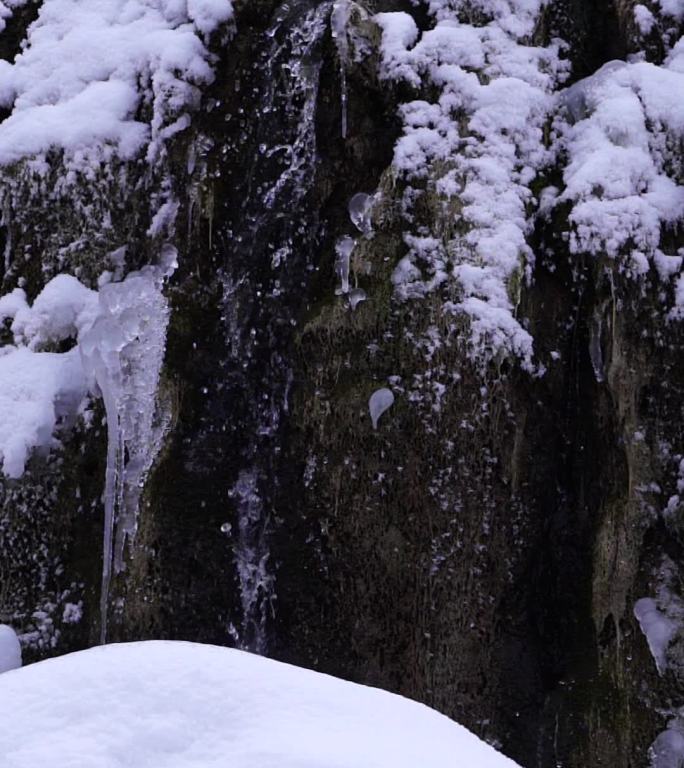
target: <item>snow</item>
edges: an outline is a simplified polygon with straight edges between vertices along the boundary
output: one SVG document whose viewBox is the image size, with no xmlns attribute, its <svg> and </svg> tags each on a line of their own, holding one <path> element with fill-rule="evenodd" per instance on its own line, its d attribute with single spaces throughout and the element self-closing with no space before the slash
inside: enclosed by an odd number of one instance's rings
<svg viewBox="0 0 684 768">
<path fill-rule="evenodd" d="M 66 151 L 74 163 L 84 159 L 83 150 L 89 150 L 97 157 L 108 144 L 124 159 L 133 157 L 148 144 L 148 158 L 153 159 L 173 123 L 198 102 L 198 87 L 212 81 L 211 58 L 202 38 L 233 17 L 231 0 L 88 0 L 43 0 L 37 20 L 30 26 L 25 47 L 12 63 L 0 61 L 0 105 L 12 112 L 0 125 L 0 164 L 5 165 L 58 148 Z M 135 118 L 143 105 L 152 109 L 149 124 Z"/>
<path fill-rule="evenodd" d="M 20 668 L 22 664 L 22 658 L 21 647 L 17 636 L 13 629 L 9 626 L 0 624 L 0 674 L 16 669 Z"/>
<path fill-rule="evenodd" d="M 485 359 L 503 352 L 517 355 L 526 369 L 534 371 L 532 338 L 517 320 L 513 287 L 529 274 L 535 258 L 526 241 L 533 224 L 531 182 L 554 158 L 544 144 L 544 128 L 555 107 L 554 89 L 566 74 L 566 65 L 560 60 L 558 42 L 544 48 L 527 45 L 521 38 L 530 32 L 541 5 L 537 0 L 480 0 L 468 3 L 457 0 L 433 0 L 428 6 L 437 20 L 434 27 L 420 34 L 413 19 L 406 13 L 381 13 L 374 17 L 382 31 L 380 76 L 388 80 L 403 80 L 414 87 L 438 92 L 436 100 L 413 99 L 399 108 L 405 129 L 395 148 L 393 168 L 418 194 L 435 193 L 448 210 L 456 199 L 463 207 L 444 228 L 455 233 L 441 243 L 419 231 L 404 235 L 410 251 L 394 271 L 395 295 L 401 300 L 419 299 L 455 278 L 463 297 L 453 310 L 471 319 L 471 344 L 476 355 Z M 474 9 L 483 13 L 490 21 L 479 26 L 465 23 L 459 17 Z"/>
<path fill-rule="evenodd" d="M 235 650 L 182 642 L 153 641 L 100 647 L 35 664 L 0 676 L 0 749 L 4 768 L 34 768 L 39 765 L 61 768 L 86 765 L 90 768 L 271 768 L 373 768 L 514 768 L 515 764 L 456 723 L 422 705 L 381 690 L 365 687 Z"/>
<path fill-rule="evenodd" d="M 16 312 L 11 328 L 17 343 L 27 344 L 32 350 L 52 342 L 57 342 L 70 338 L 76 338 L 80 330 L 93 322 L 97 309 L 98 293 L 87 288 L 75 277 L 65 274 L 61 274 L 52 279 L 36 298 L 31 307 L 26 304 Z"/>
<path fill-rule="evenodd" d="M 26 4 L 27 0 L 0 0 L 0 33 L 5 29 L 7 21 L 12 15 L 14 10 Z"/>
<path fill-rule="evenodd" d="M 104 498 L 105 514 L 101 603 L 101 640 L 106 639 L 109 586 L 113 570 L 122 570 L 125 542 L 136 533 L 139 498 L 147 475 L 157 454 L 165 426 L 157 408 L 157 392 L 165 350 L 168 305 L 162 291 L 164 279 L 176 268 L 177 250 L 168 243 L 161 249 L 160 266 L 149 266 L 128 275 L 122 282 L 103 281 L 99 291 L 90 290 L 72 275 L 62 274 L 50 280 L 30 307 L 22 288 L 0 297 L 0 318 L 10 320 L 15 344 L 0 348 L 0 456 L 5 476 L 18 479 L 24 473 L 26 462 L 33 449 L 48 450 L 55 445 L 58 427 L 67 427 L 75 421 L 89 394 L 103 397 L 107 419 L 108 445 Z M 73 340 L 72 350 L 59 353 L 44 350 L 51 344 Z"/>
<path fill-rule="evenodd" d="M 660 6 L 662 13 L 679 21 L 684 20 L 684 0 L 655 0 Z"/>
<path fill-rule="evenodd" d="M 684 719 L 677 717 L 670 721 L 666 730 L 660 733 L 649 749 L 649 768 L 681 768 L 684 763 Z"/>
<path fill-rule="evenodd" d="M 641 34 L 645 36 L 650 34 L 655 24 L 655 18 L 652 12 L 645 6 L 641 4 L 639 4 L 634 7 L 633 11 L 636 24 Z"/>
<path fill-rule="evenodd" d="M 2 470 L 8 478 L 18 478 L 23 474 L 26 462 L 33 448 L 51 448 L 56 442 L 54 436 L 59 422 L 75 414 L 86 395 L 87 389 L 81 361 L 77 349 L 61 354 L 31 351 L 27 348 L 10 347 L 0 349 L 0 456 L 2 460 Z"/>
<path fill-rule="evenodd" d="M 635 603 L 634 614 L 647 641 L 650 650 L 660 674 L 664 672 L 667 667 L 666 651 L 677 630 L 677 625 L 664 613 L 659 610 L 656 601 L 651 598 L 641 598 Z"/>
<path fill-rule="evenodd" d="M 556 122 L 561 149 L 567 159 L 564 174 L 565 187 L 556 202 L 571 204 L 569 238 L 571 252 L 609 256 L 625 274 L 637 277 L 645 274 L 653 263 L 662 279 L 664 266 L 678 254 L 662 252 L 662 235 L 665 230 L 674 230 L 684 219 L 684 190 L 671 170 L 676 166 L 677 146 L 684 136 L 684 105 L 672 95 L 684 91 L 684 74 L 678 70 L 678 52 L 676 48 L 662 67 L 644 62 L 610 62 L 589 78 L 575 84 L 562 95 L 561 104 L 566 110 Z M 664 271 L 673 273 L 676 265 L 673 261 Z"/>
<path fill-rule="evenodd" d="M 389 81 L 402 81 L 413 89 L 415 98 L 399 107 L 404 130 L 395 147 L 393 171 L 408 187 L 403 215 L 410 227 L 416 202 L 427 195 L 437 197 L 447 218 L 403 235 L 409 251 L 394 268 L 395 297 L 402 301 L 416 300 L 456 283 L 462 298 L 449 304 L 449 312 L 469 318 L 473 356 L 482 360 L 513 353 L 530 373 L 543 370 L 533 362 L 533 339 L 516 315 L 520 286 L 533 278 L 535 256 L 527 241 L 538 216 L 548 217 L 554 209 L 570 210 L 566 238 L 572 253 L 611 258 L 622 273 L 638 280 L 655 268 L 657 274 L 673 286 L 671 318 L 684 318 L 684 293 L 680 254 L 665 247 L 684 220 L 684 191 L 680 149 L 684 134 L 684 102 L 672 95 L 684 92 L 684 39 L 673 46 L 661 67 L 638 59 L 608 62 L 590 77 L 561 90 L 569 71 L 558 40 L 545 47 L 530 45 L 529 38 L 544 3 L 540 0 L 430 0 L 427 4 L 435 25 L 421 33 L 410 14 L 382 12 L 374 17 L 382 32 L 380 76 Z M 555 165 L 563 171 L 563 185 L 535 199 L 530 185 Z M 645 35 L 656 21 L 646 5 L 635 5 L 635 20 Z M 661 12 L 676 19 L 684 16 L 683 0 L 662 0 Z M 448 236 L 435 237 L 443 229 Z"/>
</svg>

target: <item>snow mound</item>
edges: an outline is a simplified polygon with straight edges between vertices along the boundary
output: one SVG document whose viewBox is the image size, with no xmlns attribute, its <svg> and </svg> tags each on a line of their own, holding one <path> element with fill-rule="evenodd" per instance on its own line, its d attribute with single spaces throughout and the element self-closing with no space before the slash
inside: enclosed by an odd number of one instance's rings
<svg viewBox="0 0 684 768">
<path fill-rule="evenodd" d="M 86 766 L 96 768 L 339 768 L 516 768 L 514 764 L 460 726 L 428 708 L 398 696 L 235 650 L 182 642 L 153 641 L 104 646 L 32 665 L 0 676 L 0 750 L 5 768 Z"/>
<path fill-rule="evenodd" d="M 565 189 L 557 201 L 571 204 L 569 242 L 571 251 L 619 259 L 622 270 L 638 276 L 647 273 L 651 262 L 662 268 L 663 261 L 674 260 L 673 270 L 681 264 L 681 254 L 661 252 L 663 230 L 675 230 L 684 219 L 684 194 L 678 148 L 684 135 L 684 105 L 672 95 L 684 90 L 684 76 L 678 69 L 678 57 L 675 51 L 661 67 L 645 62 L 610 62 L 590 77 L 576 83 L 563 94 L 561 101 L 568 113 L 555 123 L 568 161 L 564 173 Z"/>
<path fill-rule="evenodd" d="M 192 110 L 199 98 L 198 86 L 212 82 L 214 75 L 204 37 L 234 15 L 230 0 L 88 0 L 43 0 L 37 20 L 29 29 L 25 46 L 12 64 L 0 61 L 0 105 L 11 113 L 0 125 L 0 164 L 4 165 L 57 148 L 74 155 L 85 150 L 100 151 L 105 144 L 113 147 L 124 160 L 132 157 L 147 144 L 151 160 L 166 137 L 188 125 L 186 110 Z M 0 3 L 0 20 L 17 1 Z M 137 119 L 142 111 L 152 114 L 149 123 Z"/>
</svg>

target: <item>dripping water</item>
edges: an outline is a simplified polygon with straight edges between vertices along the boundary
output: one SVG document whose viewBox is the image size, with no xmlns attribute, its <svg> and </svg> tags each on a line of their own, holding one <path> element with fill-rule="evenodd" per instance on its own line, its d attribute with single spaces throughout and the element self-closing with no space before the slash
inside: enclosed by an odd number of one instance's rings
<svg viewBox="0 0 684 768">
<path fill-rule="evenodd" d="M 316 113 L 324 42 L 332 4 L 301 0 L 280 4 L 263 39 L 264 45 L 256 66 L 259 74 L 251 91 L 251 101 L 259 108 L 255 119 L 243 121 L 244 131 L 238 138 L 245 154 L 249 145 L 254 149 L 241 185 L 238 211 L 228 212 L 224 243 L 226 263 L 222 273 L 224 302 L 223 319 L 229 357 L 228 382 L 233 402 L 235 451 L 240 452 L 230 494 L 236 521 L 233 548 L 241 615 L 229 629 L 238 647 L 261 653 L 267 651 L 269 624 L 275 613 L 275 565 L 271 560 L 270 540 L 277 517 L 279 464 L 282 460 L 282 415 L 286 410 L 293 375 L 287 359 L 309 280 L 315 271 L 315 253 L 318 228 L 316 208 L 311 199 L 316 173 Z"/>
</svg>

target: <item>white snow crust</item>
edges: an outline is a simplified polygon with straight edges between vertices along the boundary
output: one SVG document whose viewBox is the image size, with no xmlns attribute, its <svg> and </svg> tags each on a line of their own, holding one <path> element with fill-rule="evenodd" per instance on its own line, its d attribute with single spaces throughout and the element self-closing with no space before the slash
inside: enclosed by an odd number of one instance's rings
<svg viewBox="0 0 684 768">
<path fill-rule="evenodd" d="M 532 371 L 533 341 L 517 319 L 513 284 L 529 274 L 535 258 L 525 239 L 533 224 L 527 210 L 534 201 L 528 186 L 553 157 L 544 144 L 543 129 L 555 105 L 553 91 L 566 72 L 556 43 L 544 48 L 529 46 L 520 38 L 529 32 L 541 4 L 535 0 L 466 3 L 436 0 L 429 5 L 436 18 L 435 27 L 420 35 L 413 19 L 406 13 L 382 13 L 374 17 L 382 29 L 381 76 L 389 80 L 404 80 L 414 87 L 435 86 L 441 96 L 434 102 L 417 99 L 401 106 L 404 133 L 395 147 L 393 169 L 407 180 L 436 193 L 445 201 L 460 201 L 463 207 L 451 226 L 456 232 L 440 241 L 421 232 L 407 233 L 408 252 L 392 278 L 398 299 L 419 298 L 455 278 L 463 298 L 450 306 L 452 311 L 469 317 L 475 353 L 489 355 L 512 352 Z M 464 10 L 483 12 L 486 23 L 476 26 L 458 20 Z"/>
<path fill-rule="evenodd" d="M 684 92 L 684 74 L 677 51 L 673 51 L 662 67 L 644 62 L 610 62 L 591 77 L 577 83 L 567 90 L 561 102 L 566 109 L 557 122 L 560 146 L 566 155 L 565 188 L 556 202 L 571 204 L 569 241 L 572 252 L 606 256 L 618 260 L 620 269 L 637 276 L 646 274 L 651 266 L 670 274 L 680 271 L 682 254 L 661 252 L 661 236 L 665 228 L 673 229 L 684 220 L 684 189 L 676 175 L 678 146 L 684 135 L 684 102 L 675 96 Z"/>
<path fill-rule="evenodd" d="M 405 197 L 405 219 L 410 222 L 413 202 L 423 194 L 436 193 L 452 217 L 441 237 L 434 229 L 405 233 L 407 250 L 393 274 L 396 298 L 414 301 L 456 282 L 461 300 L 445 303 L 445 310 L 469 318 L 474 355 L 481 360 L 502 353 L 514 353 L 529 371 L 539 370 L 533 363 L 533 339 L 516 315 L 520 282 L 532 280 L 535 257 L 527 240 L 538 216 L 548 216 L 556 206 L 570 212 L 566 236 L 572 253 L 609 258 L 626 277 L 640 279 L 648 274 L 671 285 L 670 318 L 684 318 L 683 250 L 666 250 L 667 234 L 684 223 L 684 167 L 680 158 L 684 135 L 684 102 L 676 96 L 684 92 L 684 40 L 674 44 L 661 67 L 635 58 L 627 62 L 609 62 L 594 75 L 563 90 L 562 86 L 569 73 L 560 40 L 543 48 L 531 45 L 528 38 L 545 3 L 541 0 L 430 0 L 427 5 L 435 20 L 433 28 L 421 33 L 410 14 L 382 13 L 374 16 L 382 31 L 380 76 L 389 81 L 404 81 L 421 94 L 428 88 L 440 95 L 431 102 L 417 97 L 399 108 L 405 129 L 395 148 L 393 170 L 413 187 Z M 553 166 L 562 168 L 564 187 L 535 199 L 530 186 Z M 683 0 L 660 0 L 662 14 L 678 19 L 683 16 Z M 654 19 L 645 6 L 636 5 L 635 18 L 645 34 Z"/>
<path fill-rule="evenodd" d="M 30 27 L 24 49 L 12 63 L 0 61 L 0 105 L 12 112 L 0 125 L 0 166 L 43 154 L 53 148 L 64 150 L 74 166 L 92 166 L 96 160 L 106 159 L 108 150 L 127 160 L 146 147 L 149 160 L 154 159 L 164 139 L 188 125 L 187 111 L 195 107 L 199 97 L 198 87 L 211 82 L 214 76 L 204 38 L 233 16 L 231 0 L 43 0 L 37 20 Z M 1 8 L 16 7 L 16 0 L 5 0 Z M 150 120 L 140 118 L 141 111 L 150 112 Z"/>
<path fill-rule="evenodd" d="M 460 726 L 425 706 L 392 694 L 234 650 L 182 642 L 152 641 L 99 647 L 29 666 L 0 676 L 0 751 L 4 768 L 34 768 L 40 764 L 56 768 L 148 768 L 409 768 L 515 768 L 515 764 Z"/>
</svg>

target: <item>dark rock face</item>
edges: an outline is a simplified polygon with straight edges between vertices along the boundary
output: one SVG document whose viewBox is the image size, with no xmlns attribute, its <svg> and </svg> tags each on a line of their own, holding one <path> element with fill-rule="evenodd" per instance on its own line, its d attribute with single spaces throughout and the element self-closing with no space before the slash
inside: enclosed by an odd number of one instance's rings
<svg viewBox="0 0 684 768">
<path fill-rule="evenodd" d="M 238 646 L 421 700 L 459 721 L 529 768 L 649 765 L 648 749 L 684 701 L 684 664 L 679 633 L 667 649 L 667 669 L 659 675 L 634 613 L 635 601 L 660 591 L 682 595 L 681 457 L 684 391 L 681 324 L 664 320 L 662 289 L 652 273 L 638 283 L 626 278 L 608 256 L 569 253 L 563 209 L 538 222 L 528 240 L 537 256 L 530 282 L 520 284 L 517 305 L 542 359 L 556 360 L 542 375 L 532 375 L 511 358 L 472 359 L 464 318 L 445 318 L 444 306 L 459 299 L 458 288 L 448 281 L 420 301 L 398 302 L 392 291 L 392 272 L 405 251 L 404 183 L 389 170 L 401 127 L 397 105 L 419 96 L 407 86 L 378 79 L 379 29 L 361 7 L 350 17 L 367 54 L 350 61 L 343 84 L 328 2 L 247 0 L 236 4 L 235 34 L 225 50 L 217 44 L 216 76 L 190 129 L 174 139 L 166 166 L 181 205 L 175 243 L 182 257 L 167 291 L 172 311 L 159 399 L 172 424 L 143 492 L 137 534 L 111 590 L 110 639 L 177 638 Z M 0 498 L 0 617 L 31 637 L 24 655 L 30 661 L 97 643 L 106 426 L 75 430 L 50 457 L 34 457 L 23 480 L 3 482 Z M 546 6 L 534 33 L 541 43 L 565 36 L 576 79 L 640 49 L 657 64 L 665 57 L 662 38 L 641 39 L 633 21 L 633 3 L 555 0 Z M 49 259 L 77 217 L 65 201 L 60 219 L 32 214 L 4 226 L 4 237 L 47 252 L 47 263 L 5 275 L 3 293 L 25 278 L 33 297 L 57 268 Z M 340 237 L 357 235 L 346 206 L 356 192 L 383 193 L 373 216 L 374 237 L 360 240 L 351 257 L 355 284 L 367 297 L 353 309 L 336 289 L 335 248 Z M 150 260 L 149 213 L 141 200 L 114 186 L 105 204 L 115 209 L 114 226 L 132 244 L 129 269 Z M 425 193 L 413 214 L 425 232 L 443 234 L 445 207 Z M 73 262 L 92 281 L 107 264 L 105 239 Z M 390 381 L 396 400 L 373 429 L 367 400 Z M 387 0 L 365 10 L 411 12 L 421 30 L 431 26 L 426 9 Z M 12 58 L 22 34 L 3 37 L 3 57 Z M 81 621 L 66 620 L 65 604 L 81 604 Z M 25 29 L 33 12 L 31 5 L 11 23 Z M 536 185 L 561 184 L 558 168 Z M 682 247 L 682 231 L 663 234 Z M 345 87 L 347 136 L 341 136 Z"/>
</svg>

